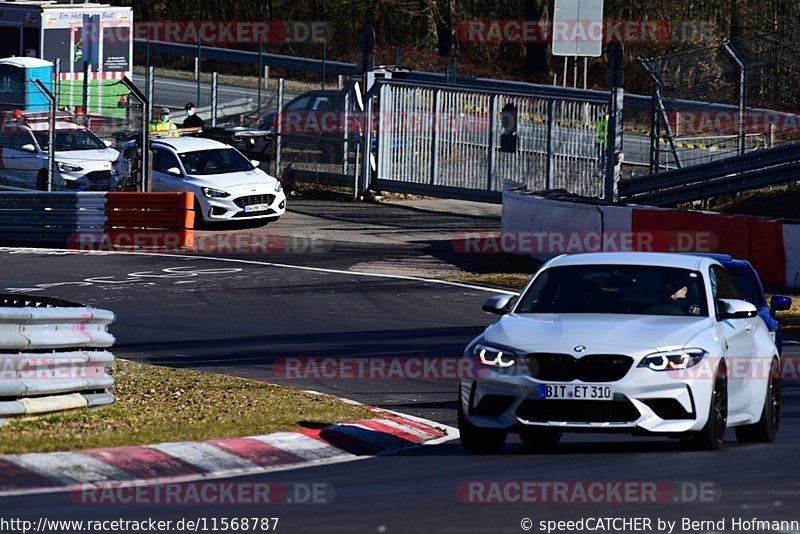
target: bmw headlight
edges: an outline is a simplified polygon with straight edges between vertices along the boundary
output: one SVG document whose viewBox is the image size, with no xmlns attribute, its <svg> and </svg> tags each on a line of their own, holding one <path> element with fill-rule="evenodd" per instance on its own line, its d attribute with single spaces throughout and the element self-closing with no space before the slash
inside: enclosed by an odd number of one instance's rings
<svg viewBox="0 0 800 534">
<path fill-rule="evenodd" d="M 687 369 L 693 367 L 703 359 L 707 353 L 701 349 L 683 349 L 683 350 L 664 352 L 651 354 L 647 356 L 639 363 L 638 367 L 645 367 L 655 371 L 671 371 Z"/>
<path fill-rule="evenodd" d="M 60 172 L 79 172 L 83 170 L 82 167 L 63 162 L 57 162 L 57 167 Z"/>
<path fill-rule="evenodd" d="M 223 191 L 207 187 L 202 187 L 202 191 L 205 197 L 210 198 L 224 198 L 230 196 L 230 193 Z"/>
<path fill-rule="evenodd" d="M 483 344 L 477 344 L 473 350 L 473 356 L 477 357 L 482 364 L 504 368 L 513 366 L 516 362 L 517 356 L 514 352 L 504 348 L 498 348 Z"/>
<path fill-rule="evenodd" d="M 276 180 L 275 192 L 282 192 L 283 190 L 281 182 L 278 180 Z"/>
</svg>

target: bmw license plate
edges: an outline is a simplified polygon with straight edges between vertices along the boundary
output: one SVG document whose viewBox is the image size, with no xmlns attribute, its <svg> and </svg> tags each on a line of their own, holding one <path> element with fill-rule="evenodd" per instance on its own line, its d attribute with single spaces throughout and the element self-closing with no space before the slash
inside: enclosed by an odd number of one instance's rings
<svg viewBox="0 0 800 534">
<path fill-rule="evenodd" d="M 248 205 L 244 206 L 244 212 L 248 213 L 255 212 L 265 211 L 269 209 L 269 205 L 267 204 L 256 204 L 252 205 Z"/>
<path fill-rule="evenodd" d="M 613 400 L 613 386 L 609 385 L 577 384 L 539 384 L 539 399 L 546 400 Z"/>
</svg>

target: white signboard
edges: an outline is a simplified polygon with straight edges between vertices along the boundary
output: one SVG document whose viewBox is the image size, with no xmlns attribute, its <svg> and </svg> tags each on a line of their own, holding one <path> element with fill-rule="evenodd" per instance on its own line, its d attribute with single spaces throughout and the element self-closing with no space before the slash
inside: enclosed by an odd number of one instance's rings
<svg viewBox="0 0 800 534">
<path fill-rule="evenodd" d="M 552 54 L 560 56 L 582 56 L 597 57 L 602 54 L 604 28 L 603 13 L 603 0 L 555 0 L 552 29 Z"/>
</svg>

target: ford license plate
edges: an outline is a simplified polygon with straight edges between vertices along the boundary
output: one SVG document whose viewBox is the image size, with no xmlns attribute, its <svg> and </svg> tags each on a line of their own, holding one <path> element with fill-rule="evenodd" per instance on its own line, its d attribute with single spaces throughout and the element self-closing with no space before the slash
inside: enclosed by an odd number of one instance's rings
<svg viewBox="0 0 800 534">
<path fill-rule="evenodd" d="M 267 204 L 256 204 L 252 205 L 247 205 L 243 208 L 246 213 L 265 211 L 269 209 L 269 205 Z"/>
</svg>

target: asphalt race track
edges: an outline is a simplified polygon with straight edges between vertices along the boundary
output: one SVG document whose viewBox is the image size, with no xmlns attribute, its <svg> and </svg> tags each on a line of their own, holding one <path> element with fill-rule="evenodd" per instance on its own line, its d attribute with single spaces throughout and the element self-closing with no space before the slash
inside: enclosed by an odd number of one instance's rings
<svg viewBox="0 0 800 534">
<path fill-rule="evenodd" d="M 35 522 L 42 516 L 64 519 L 243 517 L 280 517 L 278 532 L 341 532 L 390 533 L 421 532 L 523 532 L 522 518 L 533 519 L 532 532 L 540 532 L 539 521 L 621 516 L 651 518 L 655 532 L 657 518 L 679 520 L 674 532 L 682 532 L 680 520 L 727 520 L 725 531 L 731 531 L 731 519 L 800 520 L 800 451 L 800 389 L 794 380 L 785 385 L 783 427 L 775 445 L 739 445 L 730 431 L 725 448 L 718 452 L 694 452 L 671 440 L 609 435 L 569 435 L 556 453 L 533 454 L 512 437 L 502 455 L 478 457 L 463 454 L 457 442 L 426 446 L 398 455 L 243 478 L 236 481 L 312 482 L 328 484 L 336 494 L 330 504 L 289 504 L 270 506 L 222 505 L 216 506 L 78 505 L 65 495 L 55 494 L 1 499 L 0 510 Z M 118 341 L 114 351 L 118 357 L 278 382 L 334 394 L 455 425 L 455 381 L 451 378 L 369 379 L 284 379 L 274 367 L 286 358 L 355 358 L 375 357 L 458 358 L 464 345 L 492 320 L 479 307 L 489 293 L 475 288 L 413 280 L 273 266 L 252 257 L 243 262 L 184 257 L 110 254 L 106 255 L 1 250 L 0 292 L 39 293 L 113 310 L 118 318 L 112 329 Z M 463 502 L 465 482 L 510 480 L 584 482 L 628 481 L 713 488 L 704 502 L 674 502 L 674 494 L 655 503 L 486 504 Z M 305 266 L 328 267 L 347 262 L 310 258 Z"/>
</svg>

